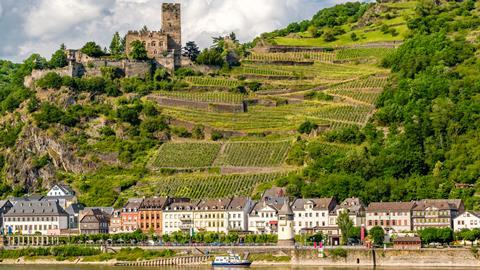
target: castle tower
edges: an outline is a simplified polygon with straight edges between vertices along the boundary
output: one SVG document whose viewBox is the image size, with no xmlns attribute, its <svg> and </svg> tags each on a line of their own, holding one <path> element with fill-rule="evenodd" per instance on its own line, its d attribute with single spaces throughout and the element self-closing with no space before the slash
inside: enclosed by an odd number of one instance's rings
<svg viewBox="0 0 480 270">
<path fill-rule="evenodd" d="M 164 3 L 162 6 L 162 29 L 164 33 L 168 35 L 168 48 L 171 50 L 175 50 L 175 55 L 180 61 L 182 47 L 181 32 L 181 5 L 179 4 Z"/>
<path fill-rule="evenodd" d="M 285 199 L 285 202 L 281 208 L 278 213 L 278 241 L 277 246 L 295 246 L 295 241 L 294 236 L 295 238 L 294 227 L 294 214 L 288 199 Z"/>
</svg>

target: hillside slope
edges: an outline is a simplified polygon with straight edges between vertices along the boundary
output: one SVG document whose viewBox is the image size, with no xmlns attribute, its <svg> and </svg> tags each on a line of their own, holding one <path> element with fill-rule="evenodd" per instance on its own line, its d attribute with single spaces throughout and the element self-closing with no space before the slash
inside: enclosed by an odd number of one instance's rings
<svg viewBox="0 0 480 270">
<path fill-rule="evenodd" d="M 89 205 L 121 205 L 128 197 L 159 195 L 186 196 L 194 198 L 257 194 L 272 184 L 286 186 L 291 194 L 309 196 L 336 196 L 338 200 L 350 196 L 360 196 L 367 202 L 373 200 L 408 200 L 430 197 L 468 197 L 474 194 L 478 173 L 478 153 L 473 142 L 478 133 L 478 109 L 473 101 L 478 100 L 477 72 L 478 60 L 474 54 L 478 45 L 478 36 L 474 30 L 478 25 L 478 6 L 471 2 L 417 5 L 416 1 L 398 3 L 342 5 L 320 12 L 313 19 L 260 37 L 253 43 L 257 46 L 241 58 L 241 66 L 201 73 L 185 69 L 170 75 L 159 69 L 146 79 L 117 77 L 106 71 L 102 77 L 71 79 L 50 74 L 30 89 L 23 87 L 23 78 L 34 69 L 48 68 L 48 62 L 36 54 L 19 66 L 1 61 L 0 84 L 0 107 L 2 111 L 2 183 L 0 190 L 4 196 L 42 191 L 53 182 L 68 182 L 79 194 L 80 201 Z M 439 18 L 445 13 L 453 19 L 445 21 Z M 477 206 L 473 197 L 467 202 L 470 207 Z M 432 35 L 442 28 L 446 34 Z M 463 182 L 468 188 L 455 188 Z"/>
</svg>

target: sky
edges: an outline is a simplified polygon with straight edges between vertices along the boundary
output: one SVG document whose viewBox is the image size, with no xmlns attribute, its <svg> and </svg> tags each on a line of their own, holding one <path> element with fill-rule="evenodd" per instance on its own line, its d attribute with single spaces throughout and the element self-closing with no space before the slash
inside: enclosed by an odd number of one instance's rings
<svg viewBox="0 0 480 270">
<path fill-rule="evenodd" d="M 201 47 L 208 47 L 211 43 L 211 37 L 235 32 L 240 41 L 245 42 L 251 40 L 260 34 L 284 27 L 292 22 L 310 18 L 320 9 L 342 3 L 347 0 L 183 0 L 179 1 L 147 0 L 0 0 L 0 59 L 6 59 L 19 62 L 26 58 L 33 53 L 39 53 L 48 58 L 63 43 L 69 48 L 79 48 L 88 41 L 95 41 L 103 47 L 108 47 L 114 33 L 118 31 L 123 35 L 129 30 L 140 30 L 144 24 L 151 30 L 161 29 L 161 6 L 163 2 L 176 2 L 182 4 L 182 42 L 193 40 Z"/>
</svg>

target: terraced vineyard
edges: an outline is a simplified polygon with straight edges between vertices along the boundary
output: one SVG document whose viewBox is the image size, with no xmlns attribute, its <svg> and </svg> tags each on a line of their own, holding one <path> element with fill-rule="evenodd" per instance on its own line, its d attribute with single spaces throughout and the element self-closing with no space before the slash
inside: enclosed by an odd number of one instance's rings
<svg viewBox="0 0 480 270">
<path fill-rule="evenodd" d="M 242 103 L 246 96 L 246 95 L 239 94 L 221 91 L 204 91 L 200 92 L 188 91 L 160 91 L 159 94 L 166 97 L 176 99 L 192 101 L 197 102 L 220 103 L 233 104 L 237 104 Z"/>
<path fill-rule="evenodd" d="M 221 148 L 221 144 L 215 143 L 207 143 L 201 142 L 199 143 L 169 143 L 163 144 L 153 158 L 150 166 L 153 168 L 199 168 L 210 167 L 216 158 Z"/>
<path fill-rule="evenodd" d="M 335 95 L 342 97 L 347 97 L 357 101 L 373 105 L 380 95 L 382 91 L 377 91 L 373 90 L 369 91 L 364 90 L 346 89 L 332 89 L 334 90 L 330 90 L 326 93 L 330 94 Z"/>
<path fill-rule="evenodd" d="M 251 75 L 272 76 L 293 76 L 293 72 L 277 70 L 269 68 L 263 68 L 258 66 L 250 65 L 243 65 L 243 66 L 234 70 L 234 73 L 239 74 Z"/>
<path fill-rule="evenodd" d="M 381 76 L 371 76 L 364 79 L 351 81 L 349 82 L 336 85 L 327 90 L 326 93 L 332 95 L 350 99 L 353 101 L 357 101 L 361 103 L 365 103 L 373 106 L 375 102 L 380 95 L 387 83 L 387 77 Z"/>
<path fill-rule="evenodd" d="M 346 49 L 338 50 L 336 55 L 336 59 L 339 60 L 353 60 L 365 58 L 372 58 L 381 59 L 388 55 L 388 54 L 393 52 L 396 49 L 390 48 L 353 48 L 351 49 Z"/>
<path fill-rule="evenodd" d="M 222 130 L 229 130 L 250 133 L 273 131 L 281 133 L 287 133 L 297 129 L 299 125 L 308 119 L 307 114 L 311 114 L 323 108 L 317 103 L 302 103 L 300 104 L 294 104 L 276 107 L 254 106 L 249 107 L 248 112 L 244 113 L 226 113 L 200 112 L 196 110 L 184 108 L 164 108 L 163 113 L 168 116 L 185 121 L 196 123 Z M 328 121 L 319 120 L 318 124 L 324 123 L 328 123 Z"/>
<path fill-rule="evenodd" d="M 262 62 L 266 63 L 273 62 L 308 62 L 315 61 L 332 63 L 336 58 L 336 54 L 333 52 L 310 52 L 304 51 L 306 52 L 300 52 L 278 53 L 253 53 L 248 56 L 245 60 L 249 62 Z"/>
<path fill-rule="evenodd" d="M 239 85 L 239 82 L 236 80 L 227 78 L 211 77 L 197 76 L 195 77 L 187 77 L 185 80 L 191 84 L 195 86 L 209 86 L 228 87 L 235 87 Z"/>
<path fill-rule="evenodd" d="M 168 196 L 197 199 L 204 198 L 221 198 L 244 195 L 251 195 L 252 193 L 259 184 L 267 183 L 285 175 L 285 173 L 272 173 L 268 174 L 241 174 L 219 175 L 180 175 L 168 177 L 151 177 L 146 179 L 131 191 L 144 196 Z"/>
<path fill-rule="evenodd" d="M 221 166 L 256 167 L 269 167 L 278 166 L 282 164 L 291 145 L 291 141 L 282 141 L 278 142 L 241 142 L 227 143 L 222 150 L 222 152 L 214 165 Z"/>
<path fill-rule="evenodd" d="M 354 105 L 332 105 L 332 106 L 314 113 L 313 116 L 326 120 L 326 121 L 341 122 L 349 124 L 364 125 L 367 121 L 369 117 L 373 110 L 372 106 Z"/>
<path fill-rule="evenodd" d="M 387 83 L 388 77 L 384 76 L 369 76 L 368 78 L 357 80 L 350 81 L 346 83 L 337 85 L 331 88 L 333 89 L 378 89 L 383 90 Z"/>
</svg>

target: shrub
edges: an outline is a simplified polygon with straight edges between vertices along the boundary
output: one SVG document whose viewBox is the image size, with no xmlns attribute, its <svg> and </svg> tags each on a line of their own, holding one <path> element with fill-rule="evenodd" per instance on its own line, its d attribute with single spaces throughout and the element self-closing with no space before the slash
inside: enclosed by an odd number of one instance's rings
<svg viewBox="0 0 480 270">
<path fill-rule="evenodd" d="M 49 72 L 43 77 L 37 81 L 37 86 L 44 89 L 57 89 L 57 90 L 61 88 L 63 84 L 63 81 L 61 76 L 54 72 Z"/>
<path fill-rule="evenodd" d="M 217 131 L 214 131 L 213 133 L 212 131 L 211 138 L 213 141 L 217 141 L 223 139 L 224 135 L 223 137 L 223 134 Z"/>
<path fill-rule="evenodd" d="M 302 123 L 298 129 L 298 132 L 302 134 L 309 134 L 314 130 L 318 128 L 318 125 L 310 121 L 304 121 L 306 122 Z"/>
<path fill-rule="evenodd" d="M 123 77 L 124 75 L 123 70 L 117 67 L 112 67 L 106 66 L 108 67 L 102 67 L 100 68 L 102 76 L 103 77 L 106 79 L 112 80 Z"/>
</svg>

